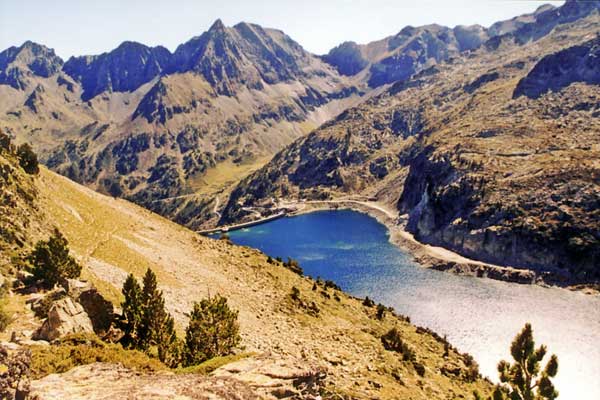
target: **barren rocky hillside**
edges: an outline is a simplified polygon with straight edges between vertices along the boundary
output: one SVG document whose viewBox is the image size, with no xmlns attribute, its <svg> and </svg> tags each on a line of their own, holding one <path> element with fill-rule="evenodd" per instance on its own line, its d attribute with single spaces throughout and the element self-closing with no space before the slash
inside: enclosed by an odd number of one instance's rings
<svg viewBox="0 0 600 400">
<path fill-rule="evenodd" d="M 516 31 L 487 41 L 481 48 L 422 71 L 410 79 L 398 82 L 381 95 L 351 109 L 276 155 L 268 165 L 243 181 L 234 191 L 223 215 L 222 223 L 243 218 L 248 206 L 268 206 L 272 197 L 303 198 L 322 198 L 358 195 L 375 198 L 396 208 L 407 222 L 406 229 L 423 242 L 443 246 L 475 259 L 505 265 L 531 268 L 564 281 L 594 281 L 600 278 L 599 151 L 600 120 L 597 52 L 600 21 L 597 2 L 569 2 L 559 9 L 546 12 L 544 19 L 523 25 Z M 593 8 L 587 17 L 573 20 L 583 6 Z"/>
</svg>

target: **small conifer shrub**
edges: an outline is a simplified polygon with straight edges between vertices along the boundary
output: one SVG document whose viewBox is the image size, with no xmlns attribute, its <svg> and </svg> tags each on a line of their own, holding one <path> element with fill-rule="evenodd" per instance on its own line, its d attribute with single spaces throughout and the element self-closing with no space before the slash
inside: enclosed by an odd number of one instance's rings
<svg viewBox="0 0 600 400">
<path fill-rule="evenodd" d="M 72 279 L 80 277 L 81 267 L 72 256 L 69 255 L 68 240 L 55 228 L 53 235 L 46 241 L 39 241 L 30 255 L 29 260 L 32 265 L 32 273 L 35 279 L 41 281 L 44 286 L 51 288 L 61 280 L 68 278 Z"/>
</svg>

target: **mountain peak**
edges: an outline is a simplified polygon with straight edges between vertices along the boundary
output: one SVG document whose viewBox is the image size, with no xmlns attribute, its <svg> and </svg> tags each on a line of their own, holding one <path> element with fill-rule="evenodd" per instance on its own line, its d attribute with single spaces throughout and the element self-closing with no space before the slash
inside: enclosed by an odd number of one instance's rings
<svg viewBox="0 0 600 400">
<path fill-rule="evenodd" d="M 135 41 L 124 41 L 114 50 L 125 50 L 143 48 L 147 48 L 149 47 L 145 45 Z"/>
<path fill-rule="evenodd" d="M 32 41 L 26 41 L 19 47 L 12 47 L 0 52 L 0 84 L 7 84 L 16 89 L 24 89 L 28 84 L 27 76 L 33 76 L 48 77 L 58 72 L 61 68 L 63 64 L 63 60 L 55 54 L 54 50 Z"/>
<path fill-rule="evenodd" d="M 225 30 L 226 28 L 221 19 L 217 19 L 211 26 L 209 29 L 209 32 L 221 32 Z"/>
<path fill-rule="evenodd" d="M 271 84 L 287 80 L 302 74 L 302 67 L 308 58 L 308 54 L 295 42 L 282 32 L 271 29 L 266 29 L 258 25 L 243 22 L 236 25 L 232 28 L 226 28 L 221 20 L 217 20 L 206 32 L 179 46 L 174 53 L 170 72 L 185 72 L 192 71 L 202 75 L 218 94 L 232 95 L 242 86 L 254 89 L 261 89 L 264 83 Z"/>
</svg>

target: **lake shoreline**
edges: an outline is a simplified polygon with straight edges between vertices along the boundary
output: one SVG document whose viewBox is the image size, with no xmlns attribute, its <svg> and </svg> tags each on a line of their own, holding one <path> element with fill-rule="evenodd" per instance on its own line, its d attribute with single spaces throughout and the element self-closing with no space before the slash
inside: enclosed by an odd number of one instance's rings
<svg viewBox="0 0 600 400">
<path fill-rule="evenodd" d="M 600 291 L 596 288 L 585 285 L 561 285 L 556 282 L 546 279 L 537 272 L 530 269 L 501 266 L 470 259 L 444 248 L 430 245 L 420 242 L 409 232 L 405 230 L 402 218 L 395 212 L 378 203 L 370 201 L 344 200 L 307 201 L 303 202 L 286 202 L 284 207 L 296 207 L 295 211 L 288 213 L 288 217 L 320 211 L 348 209 L 366 214 L 375 219 L 388 229 L 390 242 L 410 254 L 417 263 L 423 267 L 440 271 L 479 278 L 488 278 L 507 282 L 523 284 L 534 284 L 546 287 L 557 287 L 580 292 L 590 295 L 600 295 Z"/>
</svg>

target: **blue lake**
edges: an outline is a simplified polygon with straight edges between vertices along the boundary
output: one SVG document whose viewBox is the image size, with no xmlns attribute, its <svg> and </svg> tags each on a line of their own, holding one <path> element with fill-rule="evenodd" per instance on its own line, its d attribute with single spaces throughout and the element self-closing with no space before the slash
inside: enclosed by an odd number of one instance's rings
<svg viewBox="0 0 600 400">
<path fill-rule="evenodd" d="M 509 359 L 509 343 L 527 321 L 532 323 L 537 344 L 545 343 L 559 358 L 559 372 L 556 382 L 562 399 L 600 399 L 600 298 L 556 288 L 545 288 L 533 285 L 522 285 L 485 279 L 458 276 L 423 268 L 412 261 L 411 256 L 390 243 L 386 227 L 367 215 L 348 210 L 318 212 L 280 219 L 261 225 L 228 233 L 235 243 L 257 248 L 274 257 L 291 257 L 298 260 L 307 275 L 333 280 L 347 292 L 362 297 L 367 295 L 377 301 L 393 307 L 400 313 L 409 316 L 413 323 L 431 328 L 448 339 L 461 350 L 471 353 L 478 361 L 482 373 L 496 381 L 496 364 L 501 358 Z"/>
</svg>

